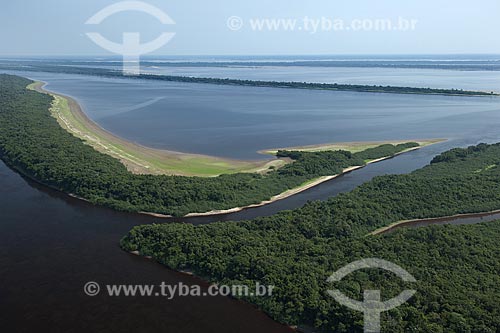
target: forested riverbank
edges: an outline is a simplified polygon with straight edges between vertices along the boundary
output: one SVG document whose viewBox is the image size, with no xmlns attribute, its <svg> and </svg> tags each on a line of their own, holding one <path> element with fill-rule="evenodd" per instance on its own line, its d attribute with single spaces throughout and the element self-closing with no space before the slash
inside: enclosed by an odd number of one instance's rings
<svg viewBox="0 0 500 333">
<path fill-rule="evenodd" d="M 183 216 L 189 213 L 200 213 L 258 204 L 288 190 L 296 188 L 319 177 L 335 175 L 341 173 L 345 168 L 365 165 L 369 160 L 392 156 L 401 152 L 419 146 L 414 142 L 392 145 L 388 144 L 355 153 L 344 151 L 306 152 L 293 152 L 281 151 L 278 156 L 291 158 L 294 162 L 278 169 L 272 169 L 267 173 L 240 173 L 208 178 L 158 175 L 137 175 L 130 173 L 120 161 L 110 156 L 100 153 L 62 128 L 49 111 L 52 101 L 51 96 L 25 89 L 33 81 L 15 76 L 0 75 L 0 102 L 0 153 L 3 160 L 22 173 L 46 185 L 84 199 L 92 203 L 130 212 L 147 212 L 178 216 Z"/>
<path fill-rule="evenodd" d="M 231 223 L 223 222 L 200 226 L 185 224 L 172 224 L 137 226 L 122 241 L 122 247 L 128 251 L 137 251 L 144 256 L 151 256 L 163 264 L 178 270 L 188 270 L 211 281 L 226 284 L 252 284 L 256 282 L 277 286 L 271 297 L 244 297 L 244 299 L 257 305 L 278 321 L 292 325 L 308 325 L 331 332 L 361 331 L 362 314 L 350 311 L 337 303 L 325 293 L 331 287 L 326 282 L 327 277 L 341 267 L 357 259 L 375 257 L 392 261 L 405 268 L 417 278 L 417 285 L 411 287 L 418 292 L 406 305 L 390 312 L 391 320 L 385 320 L 385 331 L 402 332 L 411 330 L 429 332 L 496 332 L 500 325 L 500 307 L 496 299 L 500 291 L 498 238 L 500 234 L 500 222 L 466 226 L 433 226 L 417 229 L 400 230 L 385 236 L 366 236 L 369 232 L 398 220 L 433 217 L 494 210 L 500 207 L 499 187 L 500 183 L 500 144 L 491 145 L 482 144 L 464 149 L 453 149 L 436 157 L 429 166 L 407 175 L 380 176 L 350 192 L 323 202 L 312 202 L 301 208 L 247 221 Z M 340 285 L 347 294 L 357 298 L 367 286 L 382 285 L 385 300 L 397 294 L 405 287 L 386 274 L 356 274 L 357 279 L 347 280 Z"/>
</svg>

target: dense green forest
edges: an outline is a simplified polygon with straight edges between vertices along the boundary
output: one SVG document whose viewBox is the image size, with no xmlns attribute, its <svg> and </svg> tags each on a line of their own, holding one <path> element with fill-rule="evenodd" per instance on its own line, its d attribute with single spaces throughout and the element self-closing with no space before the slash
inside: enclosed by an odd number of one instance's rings
<svg viewBox="0 0 500 333">
<path fill-rule="evenodd" d="M 147 74 L 133 75 L 130 74 L 125 77 L 131 79 L 142 79 L 174 82 L 197 83 L 223 85 L 250 86 L 259 87 L 302 89 L 363 92 L 380 93 L 413 94 L 427 94 L 450 95 L 475 96 L 498 96 L 498 94 L 493 92 L 470 91 L 461 89 L 447 89 L 425 88 L 372 85 L 361 85 L 329 83 L 286 82 L 270 81 L 243 80 L 239 79 L 205 78 L 180 76 Z M 23 63 L 22 66 L 15 64 L 0 64 L 1 69 L 43 72 L 64 73 L 73 74 L 92 75 L 104 77 L 124 77 L 123 71 L 97 68 L 88 68 L 65 66 L 49 65 L 37 63 Z"/>
<path fill-rule="evenodd" d="M 24 89 L 32 81 L 14 76 L 0 75 L 0 156 L 10 165 L 27 175 L 47 185 L 86 199 L 93 203 L 103 205 L 125 211 L 137 212 L 142 211 L 182 216 L 188 213 L 225 209 L 259 203 L 287 190 L 297 187 L 310 180 L 323 176 L 339 174 L 344 168 L 365 164 L 365 160 L 389 156 L 419 145 L 413 142 L 396 145 L 383 145 L 364 152 L 352 153 L 345 151 L 315 152 L 302 153 L 294 152 L 280 152 L 281 156 L 288 155 L 294 162 L 265 174 L 240 173 L 209 178 L 173 176 L 136 175 L 130 173 L 118 160 L 98 152 L 60 127 L 56 120 L 50 115 L 49 108 L 52 101 L 51 96 Z"/>
<path fill-rule="evenodd" d="M 383 316 L 383 329 L 387 332 L 496 332 L 500 329 L 500 268 L 498 240 L 500 236 L 500 222 L 466 226 L 434 226 L 417 229 L 404 229 L 385 236 L 367 236 L 372 230 L 399 220 L 443 216 L 459 213 L 488 211 L 500 208 L 500 144 L 491 145 L 481 144 L 464 149 L 454 149 L 437 156 L 430 165 L 406 175 L 390 175 L 377 177 L 349 193 L 341 194 L 324 202 L 311 202 L 301 208 L 243 222 L 222 222 L 198 226 L 176 223 L 135 227 L 121 242 L 123 249 L 152 257 L 169 267 L 179 270 L 191 270 L 197 275 L 221 284 L 245 284 L 252 286 L 257 282 L 275 287 L 272 297 L 242 297 L 257 305 L 276 320 L 292 325 L 308 325 L 331 332 L 354 332 L 362 330 L 362 314 L 348 309 L 338 304 L 325 293 L 331 287 L 325 281 L 334 271 L 355 260 L 373 257 L 389 260 L 408 270 L 419 281 L 409 288 L 419 291 L 408 303 Z M 407 288 L 394 276 L 371 270 L 365 270 L 338 284 L 339 289 L 352 296 L 362 300 L 362 291 L 370 287 L 381 287 L 383 299 L 388 299 Z"/>
</svg>

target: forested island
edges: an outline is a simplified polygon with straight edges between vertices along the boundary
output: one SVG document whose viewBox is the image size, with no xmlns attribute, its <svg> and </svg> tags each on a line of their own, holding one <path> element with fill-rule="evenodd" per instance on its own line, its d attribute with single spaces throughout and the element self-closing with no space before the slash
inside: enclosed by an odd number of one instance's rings
<svg viewBox="0 0 500 333">
<path fill-rule="evenodd" d="M 347 91 L 377 93 L 412 94 L 448 95 L 467 96 L 498 96 L 499 94 L 494 92 L 472 91 L 457 89 L 448 89 L 405 87 L 373 85 L 361 85 L 329 83 L 287 82 L 232 79 L 192 77 L 182 76 L 147 74 L 132 74 L 124 75 L 122 71 L 109 69 L 76 67 L 72 66 L 62 66 L 34 63 L 23 63 L 22 66 L 15 64 L 0 64 L 0 69 L 42 72 L 74 74 L 89 75 L 112 78 L 118 78 L 122 77 L 140 79 L 154 80 L 170 82 L 196 83 L 222 85 L 243 86 L 278 88 L 319 90 L 338 91 Z"/>
<path fill-rule="evenodd" d="M 125 251 L 136 251 L 176 270 L 188 270 L 212 282 L 254 286 L 255 282 L 276 287 L 270 297 L 247 297 L 243 299 L 256 305 L 276 320 L 286 324 L 312 326 L 328 332 L 349 332 L 362 330 L 362 315 L 340 305 L 327 295 L 327 277 L 339 268 L 357 259 L 372 257 L 384 258 L 404 267 L 417 278 L 416 295 L 407 304 L 389 312 L 391 320 L 384 320 L 384 330 L 392 332 L 416 331 L 433 332 L 496 332 L 500 325 L 500 307 L 497 301 L 500 270 L 498 240 L 500 233 L 500 222 L 469 226 L 435 226 L 419 229 L 400 230 L 388 235 L 369 235 L 372 231 L 398 221 L 495 210 L 500 208 L 500 145 L 482 144 L 464 149 L 457 148 L 437 156 L 429 166 L 406 175 L 391 175 L 378 177 L 350 192 L 322 202 L 311 202 L 301 208 L 243 222 L 222 222 L 200 226 L 185 224 L 148 225 L 135 227 L 120 243 Z M 230 174 L 213 178 L 132 174 L 117 159 L 99 152 L 62 128 L 48 110 L 54 100 L 51 96 L 26 89 L 31 80 L 9 75 L 0 75 L 0 157 L 10 166 L 25 175 L 53 188 L 72 194 L 96 204 L 132 212 L 154 212 L 176 216 L 254 204 L 319 177 L 341 173 L 346 168 L 396 154 L 419 146 L 414 142 L 392 145 L 387 144 L 354 153 L 347 151 L 297 151 L 279 150 L 276 155 L 294 162 L 262 174 Z M 371 283 L 382 287 L 383 299 L 389 299 L 406 287 L 390 275 L 363 272 L 337 285 L 347 294 L 356 298 Z"/>
<path fill-rule="evenodd" d="M 388 235 L 372 236 L 370 232 L 399 220 L 445 216 L 460 213 L 491 211 L 500 208 L 500 144 L 482 144 L 463 149 L 453 149 L 438 156 L 427 166 L 410 174 L 379 176 L 352 191 L 323 202 L 311 202 L 301 208 L 243 222 L 223 222 L 197 226 L 176 223 L 135 227 L 121 242 L 122 249 L 148 256 L 173 269 L 190 272 L 214 283 L 252 286 L 256 283 L 276 286 L 271 297 L 242 297 L 263 310 L 276 320 L 290 325 L 309 326 L 329 332 L 362 332 L 362 314 L 345 308 L 327 295 L 326 291 L 332 287 L 325 281 L 334 271 L 358 259 L 374 257 L 389 260 L 407 269 L 417 280 L 416 285 L 404 285 L 394 276 L 371 270 L 356 273 L 336 286 L 352 298 L 361 299 L 363 291 L 370 287 L 382 288 L 382 299 L 389 299 L 405 289 L 416 289 L 417 293 L 408 303 L 383 315 L 383 332 L 497 332 L 500 327 L 500 306 L 498 302 L 500 279 L 500 251 L 498 244 L 500 233 L 500 222 L 463 226 L 433 226 L 416 229 L 402 229 Z"/>
<path fill-rule="evenodd" d="M 8 75 L 0 75 L 0 157 L 9 165 L 25 175 L 48 186 L 86 200 L 92 203 L 130 212 L 144 212 L 175 216 L 183 216 L 189 213 L 203 213 L 258 204 L 284 192 L 301 186 L 318 178 L 342 173 L 346 168 L 365 165 L 369 161 L 393 156 L 406 150 L 418 147 L 419 143 L 411 142 L 394 145 L 387 144 L 354 153 L 347 151 L 322 151 L 318 152 L 278 151 L 278 157 L 288 158 L 293 162 L 279 168 L 271 169 L 265 173 L 243 173 L 227 174 L 209 178 L 178 176 L 133 174 L 117 159 L 97 151 L 80 139 L 63 129 L 49 111 L 53 100 L 52 96 L 25 89 L 33 81 L 19 77 Z"/>
</svg>

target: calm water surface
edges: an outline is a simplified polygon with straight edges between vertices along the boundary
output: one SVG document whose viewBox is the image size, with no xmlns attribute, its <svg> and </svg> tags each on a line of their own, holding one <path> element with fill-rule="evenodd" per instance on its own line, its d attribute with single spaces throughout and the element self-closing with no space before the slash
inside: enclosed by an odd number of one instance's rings
<svg viewBox="0 0 500 333">
<path fill-rule="evenodd" d="M 497 125 L 500 121 L 500 97 L 463 97 L 416 95 L 379 94 L 244 87 L 175 83 L 122 79 L 106 79 L 85 76 L 37 73 L 26 73 L 29 77 L 49 82 L 47 88 L 76 98 L 90 117 L 106 129 L 122 137 L 147 146 L 164 149 L 244 159 L 258 159 L 264 158 L 256 152 L 261 149 L 334 142 L 430 138 L 445 138 L 461 140 L 473 137 L 497 137 Z"/>
<path fill-rule="evenodd" d="M 2 332 L 175 332 L 183 333 L 214 332 L 289 332 L 289 329 L 274 322 L 265 315 L 247 304 L 223 297 L 178 297 L 171 300 L 160 297 L 127 297 L 114 298 L 103 296 L 89 297 L 84 294 L 83 287 L 86 282 L 93 281 L 103 284 L 153 284 L 158 285 L 162 282 L 173 285 L 182 282 L 188 285 L 201 283 L 200 281 L 169 270 L 151 261 L 125 253 L 119 247 L 118 241 L 133 225 L 154 222 L 151 218 L 118 213 L 110 210 L 97 208 L 28 182 L 0 163 L 0 277 L 0 325 Z"/>
<path fill-rule="evenodd" d="M 163 281 L 171 285 L 180 282 L 187 284 L 201 283 L 196 279 L 171 271 L 156 263 L 121 251 L 118 244 L 119 239 L 134 225 L 150 223 L 172 223 L 176 221 L 122 213 L 93 206 L 37 185 L 24 179 L 0 162 L 0 265 L 2 280 L 0 287 L 0 323 L 5 331 L 30 332 L 41 328 L 55 332 L 176 332 L 182 333 L 209 332 L 289 332 L 288 328 L 277 324 L 251 306 L 228 298 L 218 297 L 200 298 L 180 297 L 169 300 L 153 297 L 131 298 L 87 297 L 81 289 L 87 281 L 95 281 L 101 284 L 159 284 Z M 209 223 L 216 220 L 233 221 L 274 214 L 281 210 L 299 207 L 309 200 L 325 199 L 350 190 L 375 176 L 390 173 L 407 173 L 428 163 L 434 155 L 450 146 L 449 141 L 372 165 L 321 185 L 296 196 L 262 207 L 224 216 L 184 219 L 184 222 L 199 224 Z M 462 141 L 462 145 L 477 143 L 472 141 Z"/>
<path fill-rule="evenodd" d="M 336 141 L 388 139 L 397 138 L 450 137 L 449 141 L 372 165 L 321 185 L 298 195 L 270 205 L 220 217 L 183 219 L 196 225 L 218 220 L 233 221 L 274 214 L 281 210 L 299 207 L 309 200 L 322 200 L 350 190 L 375 176 L 390 173 L 406 173 L 425 165 L 438 153 L 455 146 L 500 141 L 500 134 L 496 128 L 500 117 L 497 99 L 355 94 L 261 89 L 197 85 L 161 84 L 32 73 L 28 76 L 48 81 L 50 89 L 76 97 L 91 117 L 105 127 L 124 137 L 154 146 L 205 153 L 221 151 L 223 155 L 253 158 L 258 148 Z M 100 332 L 288 332 L 287 328 L 277 324 L 249 305 L 226 298 L 177 298 L 170 300 L 155 297 L 131 298 L 87 297 L 81 288 L 88 281 L 123 284 L 200 283 L 195 279 L 169 270 L 156 263 L 124 253 L 118 246 L 119 239 L 134 225 L 157 222 L 175 222 L 136 215 L 118 213 L 111 210 L 95 207 L 49 190 L 25 180 L 0 162 L 0 290 L 0 324 L 4 331 Z"/>
<path fill-rule="evenodd" d="M 380 68 L 330 67 L 308 67 L 304 66 L 286 67 L 269 66 L 265 67 L 243 67 L 239 66 L 231 67 L 162 67 L 148 66 L 143 69 L 145 73 L 168 75 L 227 78 L 253 80 L 284 81 L 349 84 L 372 85 L 381 85 L 440 88 L 444 89 L 455 88 L 469 90 L 500 91 L 500 71 L 468 71 L 437 69 Z"/>
<path fill-rule="evenodd" d="M 371 56 L 310 56 L 212 57 L 144 57 L 142 71 L 147 73 L 169 75 L 279 81 L 295 81 L 304 82 L 403 86 L 441 88 L 454 88 L 470 90 L 500 91 L 500 55 L 441 55 Z M 122 59 L 82 58 L 69 61 L 65 59 L 56 59 L 55 63 L 75 66 L 120 69 Z M 404 68 L 409 66 L 414 68 Z"/>
</svg>

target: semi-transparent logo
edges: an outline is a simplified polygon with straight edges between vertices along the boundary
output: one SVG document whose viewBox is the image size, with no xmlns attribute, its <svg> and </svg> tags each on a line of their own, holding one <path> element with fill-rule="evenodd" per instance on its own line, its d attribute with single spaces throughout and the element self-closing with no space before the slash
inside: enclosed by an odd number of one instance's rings
<svg viewBox="0 0 500 333">
<path fill-rule="evenodd" d="M 386 301 L 381 300 L 381 290 L 364 290 L 364 299 L 362 302 L 348 298 L 345 294 L 335 288 L 334 290 L 328 290 L 328 294 L 334 298 L 337 302 L 350 308 L 364 313 L 364 332 L 369 333 L 380 332 L 381 328 L 380 321 L 380 317 L 381 313 L 397 307 L 405 303 L 415 294 L 416 290 L 404 290 L 398 296 Z M 385 260 L 372 258 L 356 261 L 345 266 L 334 273 L 326 281 L 332 283 L 340 281 L 349 274 L 362 269 L 376 268 L 385 270 L 394 273 L 405 282 L 416 282 L 415 278 L 405 270 L 399 266 L 391 262 Z"/>
<path fill-rule="evenodd" d="M 171 32 L 162 32 L 155 40 L 144 43 L 141 43 L 140 32 L 123 32 L 121 44 L 111 41 L 105 38 L 98 32 L 89 32 L 85 34 L 95 43 L 104 49 L 123 56 L 123 70 L 124 74 L 140 74 L 140 56 L 154 51 L 160 48 L 169 42 L 174 37 L 175 33 Z M 118 13 L 132 11 L 147 13 L 158 20 L 165 25 L 172 25 L 176 23 L 164 12 L 158 8 L 147 3 L 139 1 L 123 1 L 111 5 L 104 8 L 87 20 L 86 25 L 98 25 L 103 22 L 106 18 Z"/>
</svg>

